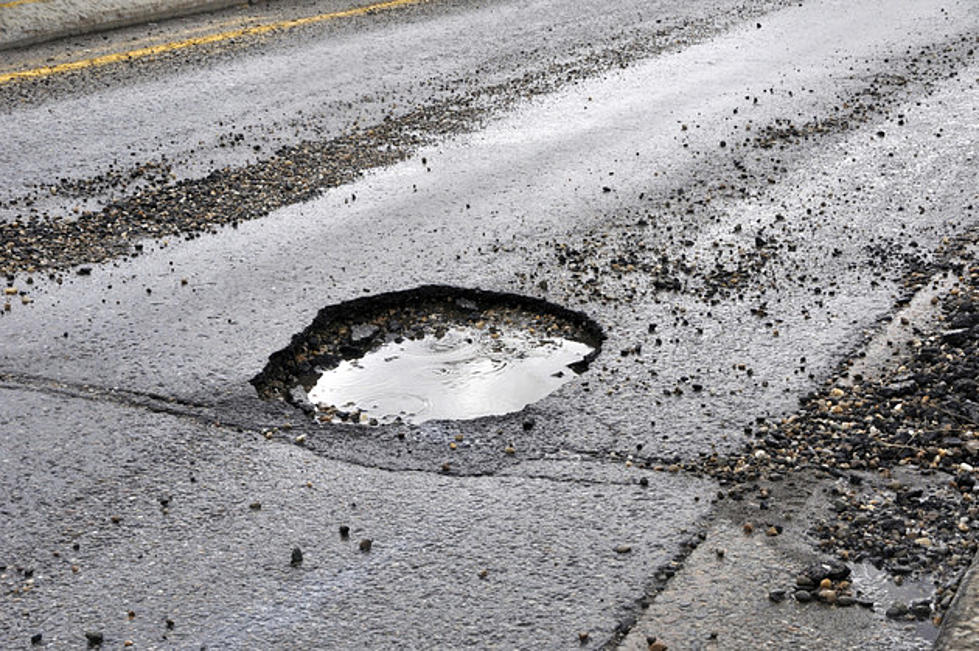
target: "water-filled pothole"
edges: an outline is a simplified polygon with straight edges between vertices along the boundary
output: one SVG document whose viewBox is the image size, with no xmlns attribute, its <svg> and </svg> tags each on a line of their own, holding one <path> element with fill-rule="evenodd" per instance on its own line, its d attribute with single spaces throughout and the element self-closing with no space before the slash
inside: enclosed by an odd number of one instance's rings
<svg viewBox="0 0 979 651">
<path fill-rule="evenodd" d="M 586 370 L 599 351 L 604 337 L 599 326 L 585 315 L 536 299 L 510 294 L 440 286 L 426 287 L 365 298 L 323 308 L 310 327 L 295 337 L 289 347 L 274 354 L 263 372 L 251 381 L 264 399 L 285 399 L 321 421 L 377 425 L 400 422 L 418 423 L 430 420 L 465 419 L 516 412 L 537 401 Z"/>
</svg>

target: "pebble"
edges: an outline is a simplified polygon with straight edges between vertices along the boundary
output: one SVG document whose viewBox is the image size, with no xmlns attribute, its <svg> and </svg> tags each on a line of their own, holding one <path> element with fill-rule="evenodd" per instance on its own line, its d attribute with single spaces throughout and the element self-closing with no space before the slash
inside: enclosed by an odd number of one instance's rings
<svg viewBox="0 0 979 651">
<path fill-rule="evenodd" d="M 769 592 L 768 597 L 770 601 L 777 603 L 784 601 L 786 594 L 785 590 L 780 589 L 778 590 L 773 590 Z"/>
<path fill-rule="evenodd" d="M 340 525 L 339 530 L 340 538 L 345 540 L 349 538 L 350 528 L 346 525 Z"/>
<path fill-rule="evenodd" d="M 807 603 L 813 600 L 813 596 L 812 593 L 806 590 L 797 590 L 793 595 L 796 600 L 801 603 Z"/>
<path fill-rule="evenodd" d="M 103 644 L 104 638 L 103 633 L 98 631 L 86 631 L 84 634 L 87 641 L 88 647 L 99 647 Z"/>
<path fill-rule="evenodd" d="M 818 598 L 822 601 L 831 604 L 835 603 L 837 599 L 837 594 L 835 590 L 829 589 L 821 589 L 817 594 Z"/>
<path fill-rule="evenodd" d="M 909 610 L 913 615 L 919 619 L 925 619 L 931 616 L 932 610 L 932 605 L 930 600 L 926 599 L 924 600 L 919 600 L 911 603 Z"/>
<path fill-rule="evenodd" d="M 359 543 L 359 547 L 360 551 L 365 553 L 370 551 L 372 547 L 372 539 L 364 538 Z"/>
<path fill-rule="evenodd" d="M 614 548 L 614 551 L 619 554 L 626 554 L 632 552 L 632 546 L 624 544 L 620 544 Z"/>
<path fill-rule="evenodd" d="M 851 571 L 847 565 L 839 561 L 829 559 L 810 565 L 804 573 L 814 584 L 821 582 L 823 579 L 838 580 L 846 579 L 850 575 Z"/>
<path fill-rule="evenodd" d="M 291 558 L 290 563 L 293 567 L 297 567 L 303 563 L 304 556 L 302 550 L 298 547 L 294 547 L 291 553 Z"/>
<path fill-rule="evenodd" d="M 894 602 L 885 612 L 886 617 L 893 619 L 901 618 L 908 614 L 908 608 L 906 604 L 899 602 Z"/>
</svg>

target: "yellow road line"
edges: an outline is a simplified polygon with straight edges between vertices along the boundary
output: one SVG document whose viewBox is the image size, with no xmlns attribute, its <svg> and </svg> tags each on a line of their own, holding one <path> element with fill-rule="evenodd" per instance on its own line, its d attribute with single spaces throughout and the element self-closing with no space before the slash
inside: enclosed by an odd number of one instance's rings
<svg viewBox="0 0 979 651">
<path fill-rule="evenodd" d="M 27 4 L 47 1 L 45 0 L 10 0 L 12 1 L 4 2 L 0 3 L 0 9 L 4 8 L 8 8 L 23 4 Z"/>
<path fill-rule="evenodd" d="M 375 12 L 428 1 L 429 0 L 389 0 L 375 4 L 301 18 L 287 20 L 177 41 L 55 65 L 2 74 L 0 74 L 0 84 L 15 80 L 36 78 L 93 67 L 128 61 L 197 46 L 215 43 L 241 37 L 259 35 L 337 19 L 359 16 Z"/>
</svg>

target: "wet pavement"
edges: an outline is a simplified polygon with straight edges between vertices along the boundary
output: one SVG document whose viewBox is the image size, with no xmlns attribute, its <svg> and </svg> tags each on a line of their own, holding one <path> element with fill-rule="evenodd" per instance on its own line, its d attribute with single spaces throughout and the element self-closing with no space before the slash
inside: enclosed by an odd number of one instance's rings
<svg viewBox="0 0 979 651">
<path fill-rule="evenodd" d="M 740 506 L 715 499 L 725 480 L 679 470 L 715 453 L 743 451 L 760 420 L 787 417 L 869 339 L 918 286 L 909 272 L 932 269 L 976 227 L 977 10 L 966 1 L 939 8 L 912 2 L 826 2 L 779 8 L 757 5 L 749 18 L 724 5 L 699 8 L 705 15 L 623 20 L 638 9 L 628 3 L 576 21 L 550 3 L 482 7 L 434 2 L 377 20 L 308 31 L 207 58 L 136 67 L 129 83 L 110 70 L 3 93 L 1 173 L 5 220 L 22 219 L 24 188 L 64 177 L 95 178 L 119 155 L 135 163 L 172 160 L 175 179 L 143 179 L 118 189 L 117 222 L 141 234 L 140 248 L 84 249 L 32 273 L 9 257 L 11 308 L 0 317 L 3 445 L 0 485 L 4 639 L 20 647 L 39 631 L 54 646 L 77 646 L 97 630 L 111 647 L 130 639 L 143 646 L 422 646 L 593 647 L 663 640 L 671 648 L 777 647 L 783 641 L 885 648 L 926 646 L 938 629 L 886 619 L 881 602 L 872 610 L 769 601 L 819 554 L 806 528 L 787 526 L 780 536 L 746 535 Z M 249 381 L 328 305 L 434 283 L 515 293 L 586 313 L 608 336 L 588 372 L 516 414 L 376 427 L 317 423 L 284 400 L 263 401 Z M 459 102 L 453 66 L 464 71 L 481 111 L 460 119 L 405 121 L 376 145 L 394 156 L 338 163 L 334 180 L 295 191 L 295 153 L 339 138 L 346 120 L 362 119 L 361 138 L 431 99 Z M 811 469 L 772 490 L 779 511 L 807 523 L 827 508 L 817 497 L 834 479 Z M 206 234 L 149 239 L 137 211 L 181 202 Z M 114 223 L 103 185 L 94 182 L 75 198 L 29 199 L 62 219 L 84 200 L 101 228 Z M 248 195 L 249 214 L 237 215 L 235 173 L 256 164 L 275 196 Z M 523 27 L 502 46 L 465 37 L 475 23 L 487 34 L 519 14 Z M 336 66 L 313 80 L 295 53 Z M 628 49 L 634 40 L 653 44 L 660 28 L 675 41 L 667 48 Z M 221 147 L 226 122 L 245 135 L 241 148 Z M 618 47 L 623 50 L 620 68 L 598 56 Z M 548 44 L 524 59 L 517 48 L 539 40 Z M 357 100 L 366 84 L 386 101 Z M 10 239 L 31 260 L 30 242 Z"/>
</svg>

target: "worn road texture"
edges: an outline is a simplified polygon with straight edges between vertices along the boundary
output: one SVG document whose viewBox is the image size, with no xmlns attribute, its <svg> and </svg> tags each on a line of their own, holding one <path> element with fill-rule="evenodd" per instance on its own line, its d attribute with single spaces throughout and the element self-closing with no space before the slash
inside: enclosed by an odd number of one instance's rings
<svg viewBox="0 0 979 651">
<path fill-rule="evenodd" d="M 381 5 L 304 1 L 261 4 L 10 51 L 0 63 L 0 450 L 0 646 L 190 648 L 625 648 L 629 649 L 928 648 L 949 611 L 961 628 L 941 634 L 948 649 L 968 637 L 968 599 L 954 600 L 976 551 L 979 402 L 976 392 L 979 195 L 979 4 L 888 0 L 605 2 L 428 0 Z M 286 400 L 262 400 L 251 380 L 329 305 L 431 284 L 514 293 L 587 314 L 604 332 L 603 348 L 587 372 L 521 412 L 470 420 L 370 426 L 320 423 Z"/>
</svg>

